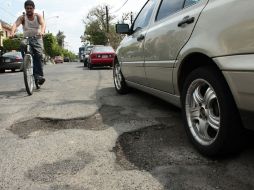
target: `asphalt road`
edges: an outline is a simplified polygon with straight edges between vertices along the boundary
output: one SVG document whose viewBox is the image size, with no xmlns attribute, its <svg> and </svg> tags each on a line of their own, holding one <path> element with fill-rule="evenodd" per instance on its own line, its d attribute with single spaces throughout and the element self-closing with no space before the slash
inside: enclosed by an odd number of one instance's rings
<svg viewBox="0 0 254 190">
<path fill-rule="evenodd" d="M 152 96 L 136 91 L 124 96 L 119 95 L 114 91 L 111 69 L 95 69 L 90 71 L 83 67 L 81 63 L 64 63 L 66 64 L 50 65 L 45 66 L 46 81 L 40 90 L 36 90 L 32 96 L 27 96 L 25 89 L 21 72 L 0 74 L 0 189 L 7 190 L 109 190 L 130 190 L 134 189 L 155 190 L 165 189 L 180 190 L 184 189 L 201 190 L 214 190 L 218 189 L 235 190 L 249 190 L 254 189 L 254 146 L 253 135 L 249 135 L 249 144 L 237 155 L 214 159 L 205 158 L 194 149 L 187 139 L 182 124 L 180 110 Z"/>
</svg>

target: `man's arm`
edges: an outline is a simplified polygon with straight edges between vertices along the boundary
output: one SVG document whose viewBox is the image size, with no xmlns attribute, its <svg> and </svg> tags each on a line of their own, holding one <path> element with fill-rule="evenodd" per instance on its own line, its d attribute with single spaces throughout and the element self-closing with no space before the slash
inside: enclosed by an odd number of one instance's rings
<svg viewBox="0 0 254 190">
<path fill-rule="evenodd" d="M 46 26 L 45 23 L 44 18 L 40 15 L 38 13 L 37 17 L 38 15 L 38 21 L 41 26 L 41 29 L 40 34 L 43 35 L 44 35 Z"/>
<path fill-rule="evenodd" d="M 22 25 L 23 20 L 23 16 L 20 16 L 12 26 L 11 31 L 11 36 L 14 36 L 18 27 L 20 26 L 21 23 Z"/>
</svg>

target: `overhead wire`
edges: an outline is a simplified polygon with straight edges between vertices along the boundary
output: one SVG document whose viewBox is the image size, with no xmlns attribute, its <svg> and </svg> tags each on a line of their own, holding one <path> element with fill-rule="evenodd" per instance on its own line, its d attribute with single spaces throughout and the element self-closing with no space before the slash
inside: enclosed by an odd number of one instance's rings
<svg viewBox="0 0 254 190">
<path fill-rule="evenodd" d="M 127 4 L 128 0 L 126 0 L 121 7 L 111 13 L 117 13 L 119 11 Z"/>
</svg>

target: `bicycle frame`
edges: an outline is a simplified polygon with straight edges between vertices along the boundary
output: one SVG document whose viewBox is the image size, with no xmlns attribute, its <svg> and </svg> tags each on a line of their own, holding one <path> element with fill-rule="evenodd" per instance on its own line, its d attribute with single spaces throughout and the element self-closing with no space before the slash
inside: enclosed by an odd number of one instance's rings
<svg viewBox="0 0 254 190">
<path fill-rule="evenodd" d="M 27 93 L 30 95 L 32 95 L 34 87 L 34 83 L 36 85 L 37 89 L 40 88 L 39 83 L 38 85 L 34 77 L 33 70 L 33 53 L 30 44 L 30 40 L 34 38 L 37 38 L 37 36 L 33 36 L 35 37 L 25 37 L 22 42 L 25 46 L 24 51 L 25 51 L 23 65 L 24 80 Z"/>
<path fill-rule="evenodd" d="M 34 36 L 32 37 L 27 37 L 21 38 L 22 39 L 22 51 L 23 61 L 21 69 L 23 70 L 24 80 L 26 90 L 28 94 L 28 95 L 32 95 L 33 93 L 34 86 L 36 85 L 36 88 L 39 89 L 40 87 L 40 86 L 36 81 L 33 72 L 33 54 L 32 49 L 30 44 L 30 40 L 33 39 L 38 39 L 39 36 Z M 15 39 L 21 39 L 19 38 L 17 38 Z"/>
</svg>

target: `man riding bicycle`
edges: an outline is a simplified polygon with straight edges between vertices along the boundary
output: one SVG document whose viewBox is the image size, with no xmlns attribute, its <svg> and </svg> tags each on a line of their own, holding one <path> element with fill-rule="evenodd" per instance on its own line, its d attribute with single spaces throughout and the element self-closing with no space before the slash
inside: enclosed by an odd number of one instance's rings
<svg viewBox="0 0 254 190">
<path fill-rule="evenodd" d="M 42 16 L 36 13 L 34 13 L 35 5 L 33 1 L 31 0 L 27 0 L 24 4 L 24 6 L 26 13 L 23 13 L 23 15 L 19 17 L 13 25 L 12 28 L 11 36 L 15 36 L 14 35 L 17 29 L 21 24 L 23 25 L 23 29 L 24 37 L 31 37 L 38 36 L 35 38 L 31 38 L 30 40 L 30 44 L 32 49 L 33 55 L 34 64 L 33 71 L 35 79 L 36 81 L 37 79 L 38 84 L 42 85 L 45 81 L 44 75 L 43 72 L 43 43 L 42 36 L 44 35 L 45 29 L 45 24 L 44 20 Z M 24 52 L 24 45 L 21 44 L 21 51 Z"/>
</svg>

